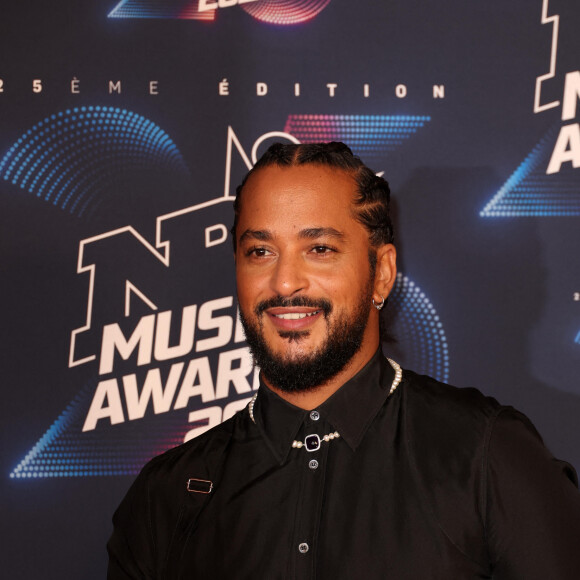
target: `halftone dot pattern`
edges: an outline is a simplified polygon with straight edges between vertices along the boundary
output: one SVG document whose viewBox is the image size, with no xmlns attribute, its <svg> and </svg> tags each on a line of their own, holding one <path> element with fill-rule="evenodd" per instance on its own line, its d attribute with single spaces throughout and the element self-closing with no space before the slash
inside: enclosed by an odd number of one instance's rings
<svg viewBox="0 0 580 580">
<path fill-rule="evenodd" d="M 81 477 L 127 475 L 137 474 L 143 465 L 152 457 L 182 443 L 186 433 L 196 425 L 187 421 L 188 413 L 184 411 L 170 412 L 155 416 L 148 417 L 146 434 L 143 428 L 143 420 L 129 421 L 116 425 L 110 425 L 108 419 L 101 422 L 97 429 L 82 433 L 82 428 L 95 391 L 97 381 L 95 380 L 85 386 L 10 474 L 11 479 L 22 479 L 56 477 Z"/>
<path fill-rule="evenodd" d="M 342 141 L 348 144 L 356 155 L 363 156 L 380 156 L 390 153 L 398 147 L 407 139 L 413 135 L 430 120 L 430 116 L 420 116 L 398 115 L 393 116 L 375 115 L 332 115 L 303 114 L 299 115 L 290 115 L 287 120 L 284 131 L 296 137 L 303 143 Z"/>
<path fill-rule="evenodd" d="M 199 11 L 199 0 L 121 0 L 108 15 L 109 18 L 123 18 L 127 19 L 136 18 L 169 19 L 199 20 L 208 21 L 214 21 L 216 9 Z"/>
<path fill-rule="evenodd" d="M 558 127 L 552 127 L 488 203 L 480 213 L 480 217 L 535 217 L 580 216 L 580 170 L 575 170 L 569 162 L 564 163 L 558 173 L 547 175 L 546 172 L 558 132 Z"/>
<path fill-rule="evenodd" d="M 119 108 L 95 106 L 85 106 L 69 109 L 53 114 L 31 128 L 16 141 L 0 161 L 0 178 L 72 214 L 80 216 L 99 202 L 99 196 L 113 187 L 116 181 L 126 170 L 155 167 L 187 175 L 188 170 L 177 147 L 163 130 L 143 116 Z"/>
<path fill-rule="evenodd" d="M 79 400 L 82 400 L 84 392 L 86 395 L 86 389 L 83 389 L 60 415 L 41 438 L 26 455 L 10 475 L 12 479 L 66 476 L 72 458 L 61 445 L 55 445 L 54 442 L 60 440 L 61 436 L 69 430 L 80 418 Z"/>
<path fill-rule="evenodd" d="M 241 5 L 242 9 L 261 22 L 278 25 L 292 25 L 304 23 L 314 18 L 330 4 L 331 0 L 259 0 L 255 2 Z"/>
<path fill-rule="evenodd" d="M 410 367 L 417 372 L 430 375 L 440 381 L 448 382 L 450 369 L 448 345 L 443 325 L 432 303 L 416 284 L 406 276 L 398 273 L 395 285 L 389 297 L 390 304 L 397 314 L 392 331 L 407 359 L 410 363 Z"/>
</svg>

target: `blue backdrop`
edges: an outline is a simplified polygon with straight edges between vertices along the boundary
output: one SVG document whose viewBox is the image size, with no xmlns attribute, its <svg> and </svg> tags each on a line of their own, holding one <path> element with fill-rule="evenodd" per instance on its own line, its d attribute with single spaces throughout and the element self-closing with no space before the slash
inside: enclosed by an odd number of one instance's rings
<svg viewBox="0 0 580 580">
<path fill-rule="evenodd" d="M 577 118 L 580 90 L 580 6 L 572 0 L 492 0 L 486 3 L 358 0 L 184 0 L 61 1 L 57 4 L 32 0 L 4 5 L 0 25 L 0 261 L 2 272 L 2 446 L 0 481 L 5 578 L 103 578 L 106 565 L 105 545 L 114 509 L 145 460 L 227 418 L 245 405 L 257 381 L 238 321 L 229 230 L 236 184 L 265 148 L 275 140 L 303 142 L 342 140 L 392 184 L 400 273 L 387 315 L 395 341 L 383 348 L 404 366 L 460 386 L 473 386 L 528 413 L 555 454 L 580 466 L 580 265 L 580 125 Z"/>
</svg>

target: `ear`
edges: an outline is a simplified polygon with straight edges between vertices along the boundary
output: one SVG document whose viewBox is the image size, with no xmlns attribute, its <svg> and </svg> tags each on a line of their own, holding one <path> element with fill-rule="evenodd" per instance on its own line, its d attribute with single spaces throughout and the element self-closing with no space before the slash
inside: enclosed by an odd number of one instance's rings
<svg viewBox="0 0 580 580">
<path fill-rule="evenodd" d="M 374 286 L 373 298 L 378 305 L 382 300 L 386 300 L 390 293 L 395 282 L 397 273 L 396 264 L 396 249 L 394 245 L 390 244 L 381 245 L 377 250 L 377 261 Z"/>
</svg>

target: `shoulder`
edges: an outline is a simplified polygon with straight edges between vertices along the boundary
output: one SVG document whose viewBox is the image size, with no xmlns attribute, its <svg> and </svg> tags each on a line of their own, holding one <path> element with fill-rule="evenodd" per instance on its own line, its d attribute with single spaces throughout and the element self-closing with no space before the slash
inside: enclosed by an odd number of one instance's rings
<svg viewBox="0 0 580 580">
<path fill-rule="evenodd" d="M 463 431 L 483 433 L 494 422 L 496 417 L 503 411 L 510 408 L 500 405 L 494 398 L 483 395 L 477 388 L 459 388 L 446 384 L 424 375 L 419 375 L 411 371 L 405 370 L 403 374 L 404 401 L 405 411 L 412 424 L 419 421 L 423 426 L 423 430 L 427 425 L 433 430 L 452 436 L 456 436 Z"/>
<path fill-rule="evenodd" d="M 113 518 L 114 530 L 108 544 L 110 560 L 109 578 L 128 578 L 127 571 L 131 571 L 131 577 L 156 578 L 167 577 L 165 565 L 172 562 L 170 555 L 181 545 L 174 540 L 184 534 L 210 496 L 204 493 L 188 493 L 188 479 L 216 481 L 231 440 L 243 419 L 239 413 L 230 419 L 192 440 L 154 458 L 146 464 L 122 501 Z"/>
<path fill-rule="evenodd" d="M 170 526 L 176 520 L 183 504 L 188 501 L 188 479 L 214 481 L 224 458 L 239 419 L 237 415 L 235 416 L 194 439 L 153 458 L 145 465 L 133 483 L 116 513 L 115 519 L 120 523 L 122 519 L 126 524 L 129 514 L 139 513 L 148 520 L 151 527 L 164 527 L 158 524 L 164 520 Z M 152 526 L 155 519 L 157 526 Z"/>
<path fill-rule="evenodd" d="M 143 468 L 138 479 L 146 480 L 149 486 L 155 486 L 159 484 L 166 489 L 171 488 L 173 480 L 178 480 L 181 484 L 189 478 L 211 479 L 212 474 L 221 460 L 228 447 L 241 420 L 240 412 L 231 418 L 216 426 L 195 438 L 151 459 Z"/>
<path fill-rule="evenodd" d="M 523 483 L 527 481 L 540 485 L 544 476 L 554 476 L 558 478 L 563 474 L 575 487 L 579 486 L 576 472 L 573 466 L 565 461 L 555 458 L 544 444 L 541 436 L 527 416 L 511 407 L 504 407 L 497 416 L 491 429 L 487 451 L 489 471 L 495 475 L 502 473 L 515 487 L 519 488 L 518 480 Z"/>
<path fill-rule="evenodd" d="M 538 460 L 549 460 L 548 463 L 557 463 L 559 471 L 563 471 L 573 483 L 577 481 L 573 468 L 566 462 L 555 460 L 543 443 L 542 438 L 526 415 L 510 406 L 501 405 L 494 398 L 484 395 L 476 388 L 459 388 L 442 383 L 430 377 L 405 370 L 403 377 L 403 397 L 402 408 L 406 424 L 408 441 L 417 451 L 416 457 L 429 456 L 441 456 L 442 460 L 439 466 L 445 465 L 444 457 L 480 457 L 483 470 L 491 465 L 497 470 L 501 464 L 509 469 L 538 465 Z"/>
<path fill-rule="evenodd" d="M 469 496 L 475 493 L 477 498 L 478 490 L 474 489 L 473 483 L 477 481 L 486 462 L 487 449 L 496 418 L 506 409 L 494 399 L 473 388 L 457 388 L 405 369 L 401 386 L 401 418 L 403 422 L 408 456 L 418 478 L 428 488 L 431 482 L 443 479 L 449 480 L 448 487 L 462 486 L 461 491 Z M 429 490 L 425 495 L 432 495 L 435 491 Z"/>
</svg>

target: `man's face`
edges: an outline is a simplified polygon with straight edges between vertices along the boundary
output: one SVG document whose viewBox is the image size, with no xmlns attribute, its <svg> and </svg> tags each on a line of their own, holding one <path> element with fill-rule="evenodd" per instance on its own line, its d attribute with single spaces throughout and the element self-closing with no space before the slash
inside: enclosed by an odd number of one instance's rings
<svg viewBox="0 0 580 580">
<path fill-rule="evenodd" d="M 258 170 L 245 184 L 237 229 L 236 269 L 239 305 L 248 343 L 268 383 L 285 391 L 309 390 L 326 382 L 353 361 L 357 370 L 371 357 L 378 345 L 378 326 L 376 318 L 368 325 L 374 281 L 374 269 L 369 260 L 370 245 L 367 231 L 354 217 L 355 182 L 349 174 L 316 164 L 284 168 L 273 166 Z"/>
</svg>

